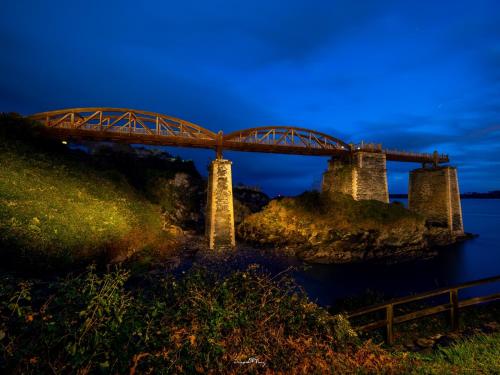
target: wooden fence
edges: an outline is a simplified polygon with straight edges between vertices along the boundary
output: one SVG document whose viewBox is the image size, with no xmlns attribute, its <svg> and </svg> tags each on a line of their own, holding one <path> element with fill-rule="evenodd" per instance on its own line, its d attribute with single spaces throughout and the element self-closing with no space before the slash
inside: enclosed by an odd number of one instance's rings
<svg viewBox="0 0 500 375">
<path fill-rule="evenodd" d="M 452 330 L 457 330 L 459 326 L 459 310 L 462 308 L 496 300 L 500 300 L 500 293 L 496 293 L 485 296 L 459 300 L 459 290 L 492 283 L 500 281 L 500 276 L 496 276 L 465 283 L 452 287 L 446 287 L 427 292 L 395 299 L 390 301 L 354 311 L 348 314 L 349 321 L 353 318 L 379 311 L 385 311 L 385 319 L 379 320 L 361 326 L 353 327 L 359 331 L 368 331 L 380 328 L 386 327 L 386 340 L 388 344 L 393 344 L 393 329 L 394 325 L 447 311 L 450 311 L 450 319 Z M 394 307 L 403 305 L 411 302 L 423 300 L 433 297 L 439 296 L 449 294 L 449 302 L 447 303 L 425 308 L 401 315 L 394 315 Z"/>
</svg>

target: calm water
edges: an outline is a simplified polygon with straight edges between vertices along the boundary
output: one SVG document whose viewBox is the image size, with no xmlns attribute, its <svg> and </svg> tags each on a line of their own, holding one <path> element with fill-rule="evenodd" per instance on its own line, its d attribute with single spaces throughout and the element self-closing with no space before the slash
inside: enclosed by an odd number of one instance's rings
<svg viewBox="0 0 500 375">
<path fill-rule="evenodd" d="M 304 287 L 311 298 L 316 299 L 321 305 L 333 305 L 336 299 L 361 293 L 368 289 L 381 292 L 389 296 L 399 296 L 433 289 L 491 276 L 500 275 L 500 200 L 462 200 L 463 219 L 466 232 L 479 234 L 479 237 L 451 247 L 444 250 L 436 258 L 394 265 L 313 265 L 309 270 L 296 273 L 296 279 Z M 500 291 L 500 282 L 490 286 L 470 289 L 463 292 L 462 296 L 478 295 L 496 291 Z"/>
<path fill-rule="evenodd" d="M 325 306 L 334 306 L 336 300 L 362 294 L 368 290 L 381 293 L 387 298 L 397 297 L 454 285 L 483 278 L 500 275 L 500 200 L 476 200 L 468 199 L 462 201 L 463 218 L 465 231 L 479 235 L 479 237 L 467 241 L 441 250 L 438 256 L 428 259 L 389 265 L 378 264 L 357 264 L 335 265 L 312 264 L 305 270 L 300 267 L 292 273 L 297 282 L 304 287 L 310 298 Z M 225 264 L 230 269 L 243 268 L 250 263 L 260 263 L 269 271 L 274 274 L 284 270 L 290 266 L 299 266 L 303 263 L 294 258 L 288 257 L 265 250 L 259 250 L 243 246 L 238 249 L 238 260 L 234 265 Z M 459 292 L 461 298 L 500 292 L 500 282 L 489 285 L 467 289 Z M 398 200 L 406 205 L 406 200 Z M 187 263 L 184 268 L 190 268 Z"/>
</svg>

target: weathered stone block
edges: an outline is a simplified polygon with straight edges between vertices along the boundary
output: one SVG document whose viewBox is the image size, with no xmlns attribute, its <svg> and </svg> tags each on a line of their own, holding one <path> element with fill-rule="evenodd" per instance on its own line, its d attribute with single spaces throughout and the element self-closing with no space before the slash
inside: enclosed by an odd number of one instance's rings
<svg viewBox="0 0 500 375">
<path fill-rule="evenodd" d="M 322 190 L 329 192 L 339 192 L 351 195 L 356 200 L 377 200 L 388 203 L 389 201 L 387 180 L 386 157 L 384 153 L 359 151 L 354 153 L 351 159 L 330 160 L 328 169 L 323 176 Z"/>
<path fill-rule="evenodd" d="M 409 184 L 408 203 L 409 209 L 421 214 L 425 216 L 429 224 L 439 227 L 448 227 L 453 234 L 464 234 L 463 226 L 461 205 L 457 174 L 456 168 L 448 166 L 444 167 L 422 168 L 410 171 Z"/>
<path fill-rule="evenodd" d="M 206 225 L 205 229 L 209 244 L 209 248 L 219 250 L 233 248 L 235 244 L 234 217 L 232 183 L 231 162 L 223 159 L 216 159 L 210 164 L 209 169 L 207 198 Z"/>
</svg>

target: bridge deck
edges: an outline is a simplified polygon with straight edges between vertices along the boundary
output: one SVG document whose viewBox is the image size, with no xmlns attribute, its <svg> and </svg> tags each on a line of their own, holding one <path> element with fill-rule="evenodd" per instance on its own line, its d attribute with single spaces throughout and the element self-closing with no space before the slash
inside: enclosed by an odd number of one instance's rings
<svg viewBox="0 0 500 375">
<path fill-rule="evenodd" d="M 242 130 L 223 136 L 221 131 L 217 134 L 198 125 L 176 118 L 149 112 L 115 108 L 76 108 L 35 114 L 29 117 L 46 126 L 52 135 L 68 139 L 80 139 L 114 141 L 135 144 L 146 144 L 162 146 L 171 146 L 215 149 L 219 152 L 223 150 L 319 156 L 348 157 L 353 151 L 384 152 L 388 161 L 431 163 L 445 163 L 450 161 L 447 155 L 408 152 L 382 149 L 381 145 L 366 144 L 350 145 L 332 136 L 308 129 L 280 126 L 269 126 Z"/>
</svg>

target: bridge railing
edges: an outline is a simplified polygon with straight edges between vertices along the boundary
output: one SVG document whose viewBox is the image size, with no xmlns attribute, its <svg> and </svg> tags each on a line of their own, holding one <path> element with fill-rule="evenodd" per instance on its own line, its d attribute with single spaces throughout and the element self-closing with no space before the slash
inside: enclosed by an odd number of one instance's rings
<svg viewBox="0 0 500 375">
<path fill-rule="evenodd" d="M 382 144 L 374 143 L 363 143 L 363 142 L 359 144 L 352 144 L 351 147 L 354 150 L 364 151 L 373 152 L 382 152 Z"/>
<path fill-rule="evenodd" d="M 358 144 L 350 144 L 351 150 L 356 151 L 363 151 L 370 152 L 383 153 L 389 156 L 391 160 L 404 160 L 408 161 L 412 160 L 422 162 L 436 162 L 440 163 L 449 161 L 449 156 L 446 154 L 422 153 L 416 152 L 409 152 L 404 150 L 388 149 L 383 149 L 382 144 L 376 143 L 366 143 L 362 142 Z"/>
<path fill-rule="evenodd" d="M 387 154 L 398 155 L 402 156 L 415 157 L 427 157 L 431 159 L 434 157 L 434 153 L 424 153 L 410 152 L 402 150 L 390 149 L 384 149 L 383 152 Z M 448 159 L 448 155 L 446 154 L 438 154 L 439 159 Z"/>
<path fill-rule="evenodd" d="M 459 291 L 468 288 L 495 283 L 500 281 L 500 275 L 492 277 L 465 283 L 452 287 L 446 287 L 410 296 L 394 299 L 388 302 L 360 309 L 352 312 L 348 314 L 348 319 L 352 321 L 353 318 L 384 311 L 386 315 L 384 319 L 368 323 L 354 328 L 359 331 L 368 331 L 386 327 L 386 340 L 388 344 L 393 344 L 394 340 L 393 333 L 393 329 L 394 325 L 447 311 L 450 311 L 451 328 L 456 331 L 459 327 L 459 310 L 462 308 L 496 300 L 500 300 L 500 293 L 496 293 L 488 295 L 461 300 L 459 300 Z M 433 297 L 446 295 L 447 293 L 449 297 L 449 302 L 447 303 L 425 308 L 401 315 L 394 316 L 394 308 L 411 302 L 424 300 Z"/>
</svg>

